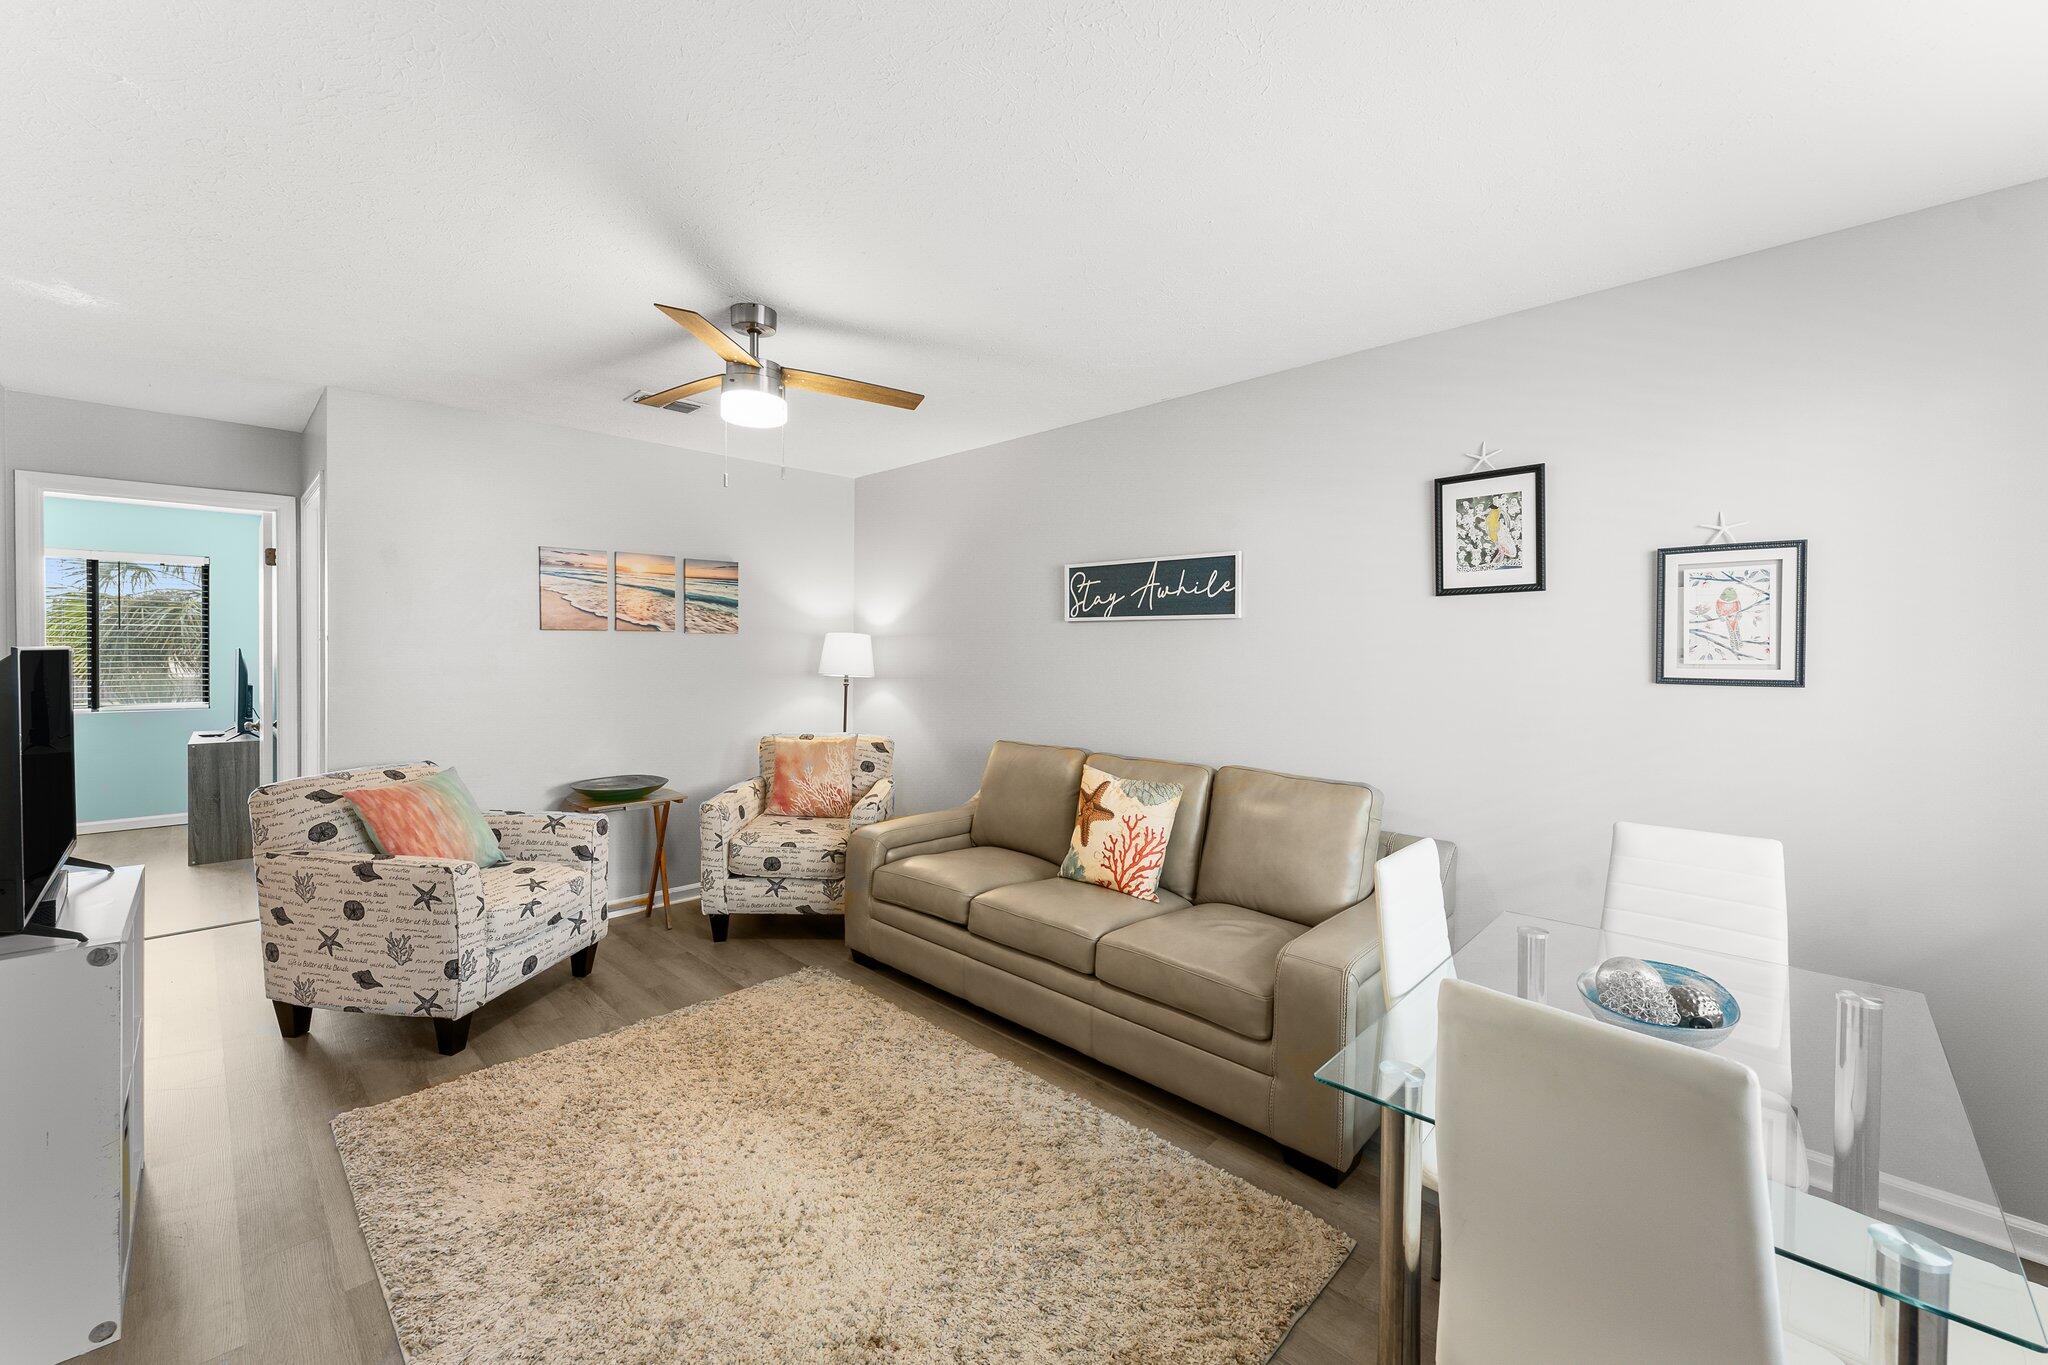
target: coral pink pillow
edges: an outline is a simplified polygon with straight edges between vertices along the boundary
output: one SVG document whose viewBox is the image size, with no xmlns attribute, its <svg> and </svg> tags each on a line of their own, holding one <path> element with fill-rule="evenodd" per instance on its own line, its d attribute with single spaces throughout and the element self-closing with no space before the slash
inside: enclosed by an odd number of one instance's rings
<svg viewBox="0 0 2048 1365">
<path fill-rule="evenodd" d="M 808 817 L 847 818 L 851 809 L 855 739 L 851 735 L 827 738 L 784 738 L 775 740 L 771 782 L 764 809 L 769 814 Z"/>
<path fill-rule="evenodd" d="M 407 781 L 355 789 L 341 793 L 361 818 L 374 849 L 383 856 L 434 858 L 475 863 L 483 867 L 496 866 L 506 860 L 490 828 L 462 780 L 452 768 Z"/>
</svg>

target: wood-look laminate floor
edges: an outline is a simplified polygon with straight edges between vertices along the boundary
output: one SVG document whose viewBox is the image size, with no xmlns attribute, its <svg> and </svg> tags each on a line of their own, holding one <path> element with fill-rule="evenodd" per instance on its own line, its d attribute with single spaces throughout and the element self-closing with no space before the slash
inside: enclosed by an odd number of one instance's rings
<svg viewBox="0 0 2048 1365">
<path fill-rule="evenodd" d="M 257 912 L 251 860 L 243 859 L 193 867 L 187 864 L 187 827 L 183 824 L 86 834 L 78 840 L 78 856 L 114 866 L 141 865 L 146 868 L 145 933 L 151 938 L 253 920 Z"/>
<path fill-rule="evenodd" d="M 181 1365 L 185 1362 L 293 1363 L 398 1362 L 399 1353 L 328 1127 L 337 1112 L 407 1093 L 460 1073 L 606 1031 L 814 964 L 840 972 L 901 1006 L 1321 1215 L 1356 1239 L 1359 1247 L 1296 1327 L 1275 1359 L 1301 1365 L 1370 1360 L 1377 1323 L 1375 1180 L 1371 1149 L 1345 1184 L 1333 1191 L 1286 1167 L 1272 1142 L 895 972 L 852 965 L 835 921 L 735 918 L 729 942 L 714 945 L 693 903 L 670 932 L 638 915 L 616 921 L 590 978 L 575 980 L 565 961 L 479 1011 L 464 1055 L 440 1058 L 423 1022 L 316 1010 L 309 1036 L 282 1040 L 261 983 L 258 929 L 253 922 L 152 940 L 145 949 L 146 1158 L 124 1338 L 84 1358 L 96 1365 Z M 1434 1292 L 1425 1287 L 1424 1319 L 1434 1323 Z"/>
</svg>

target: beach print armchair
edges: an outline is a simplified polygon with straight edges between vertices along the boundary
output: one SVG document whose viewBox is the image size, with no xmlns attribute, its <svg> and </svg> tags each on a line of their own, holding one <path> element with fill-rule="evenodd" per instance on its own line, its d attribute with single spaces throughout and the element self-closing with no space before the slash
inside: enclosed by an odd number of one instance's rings
<svg viewBox="0 0 2048 1365">
<path fill-rule="evenodd" d="M 343 790 L 409 781 L 437 771 L 438 764 L 424 763 L 340 771 L 258 787 L 249 803 L 266 990 L 286 1038 L 306 1032 L 313 1007 L 429 1018 L 444 1056 L 463 1050 L 474 1010 L 568 956 L 575 976 L 588 975 L 607 926 L 608 816 L 570 813 L 483 812 L 508 861 L 486 869 L 473 862 L 378 855 Z"/>
<path fill-rule="evenodd" d="M 700 813 L 702 911 L 709 921 L 714 941 L 725 942 L 731 914 L 844 915 L 846 849 L 853 830 L 891 817 L 893 742 L 879 735 L 855 735 L 851 812 L 844 818 L 763 814 L 778 739 L 818 739 L 818 735 L 763 736 L 758 747 L 760 772 L 703 803 Z"/>
</svg>

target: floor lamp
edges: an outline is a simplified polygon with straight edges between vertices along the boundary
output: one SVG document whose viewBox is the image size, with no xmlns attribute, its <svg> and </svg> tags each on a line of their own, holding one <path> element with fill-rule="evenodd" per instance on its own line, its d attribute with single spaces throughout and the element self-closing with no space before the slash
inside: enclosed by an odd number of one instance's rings
<svg viewBox="0 0 2048 1365">
<path fill-rule="evenodd" d="M 868 678 L 873 676 L 872 642 L 869 634 L 850 632 L 831 632 L 825 638 L 818 670 L 821 675 L 841 677 L 842 683 L 842 732 L 849 732 L 850 681 L 854 677 Z"/>
</svg>

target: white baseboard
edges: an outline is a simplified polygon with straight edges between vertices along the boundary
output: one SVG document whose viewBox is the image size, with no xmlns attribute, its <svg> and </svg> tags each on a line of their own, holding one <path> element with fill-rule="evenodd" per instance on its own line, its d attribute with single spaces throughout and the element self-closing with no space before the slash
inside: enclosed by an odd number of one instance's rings
<svg viewBox="0 0 2048 1365">
<path fill-rule="evenodd" d="M 183 825 L 187 823 L 187 812 L 155 815 L 100 821 L 80 822 L 76 828 L 81 835 L 135 829 Z"/>
<path fill-rule="evenodd" d="M 1982 1202 L 1888 1174 L 1881 1175 L 1881 1197 L 1886 1208 L 1903 1217 L 1962 1236 L 1994 1248 L 2004 1245 L 2008 1231 L 2013 1248 L 2021 1258 L 2039 1265 L 2048 1265 L 2048 1224 L 2001 1212 Z M 1832 1189 L 1832 1154 L 1809 1150 L 1810 1188 L 1817 1193 Z"/>
<path fill-rule="evenodd" d="M 2016 1251 L 2024 1259 L 2036 1265 L 2048 1266 L 2048 1224 L 2007 1214 L 2007 1221 L 2012 1233 Z"/>
<path fill-rule="evenodd" d="M 611 920 L 631 915 L 647 914 L 645 895 L 641 894 L 611 900 L 608 905 Z M 671 898 L 678 903 L 699 898 L 701 894 L 701 883 L 693 883 L 686 886 L 673 887 L 670 892 Z"/>
</svg>

